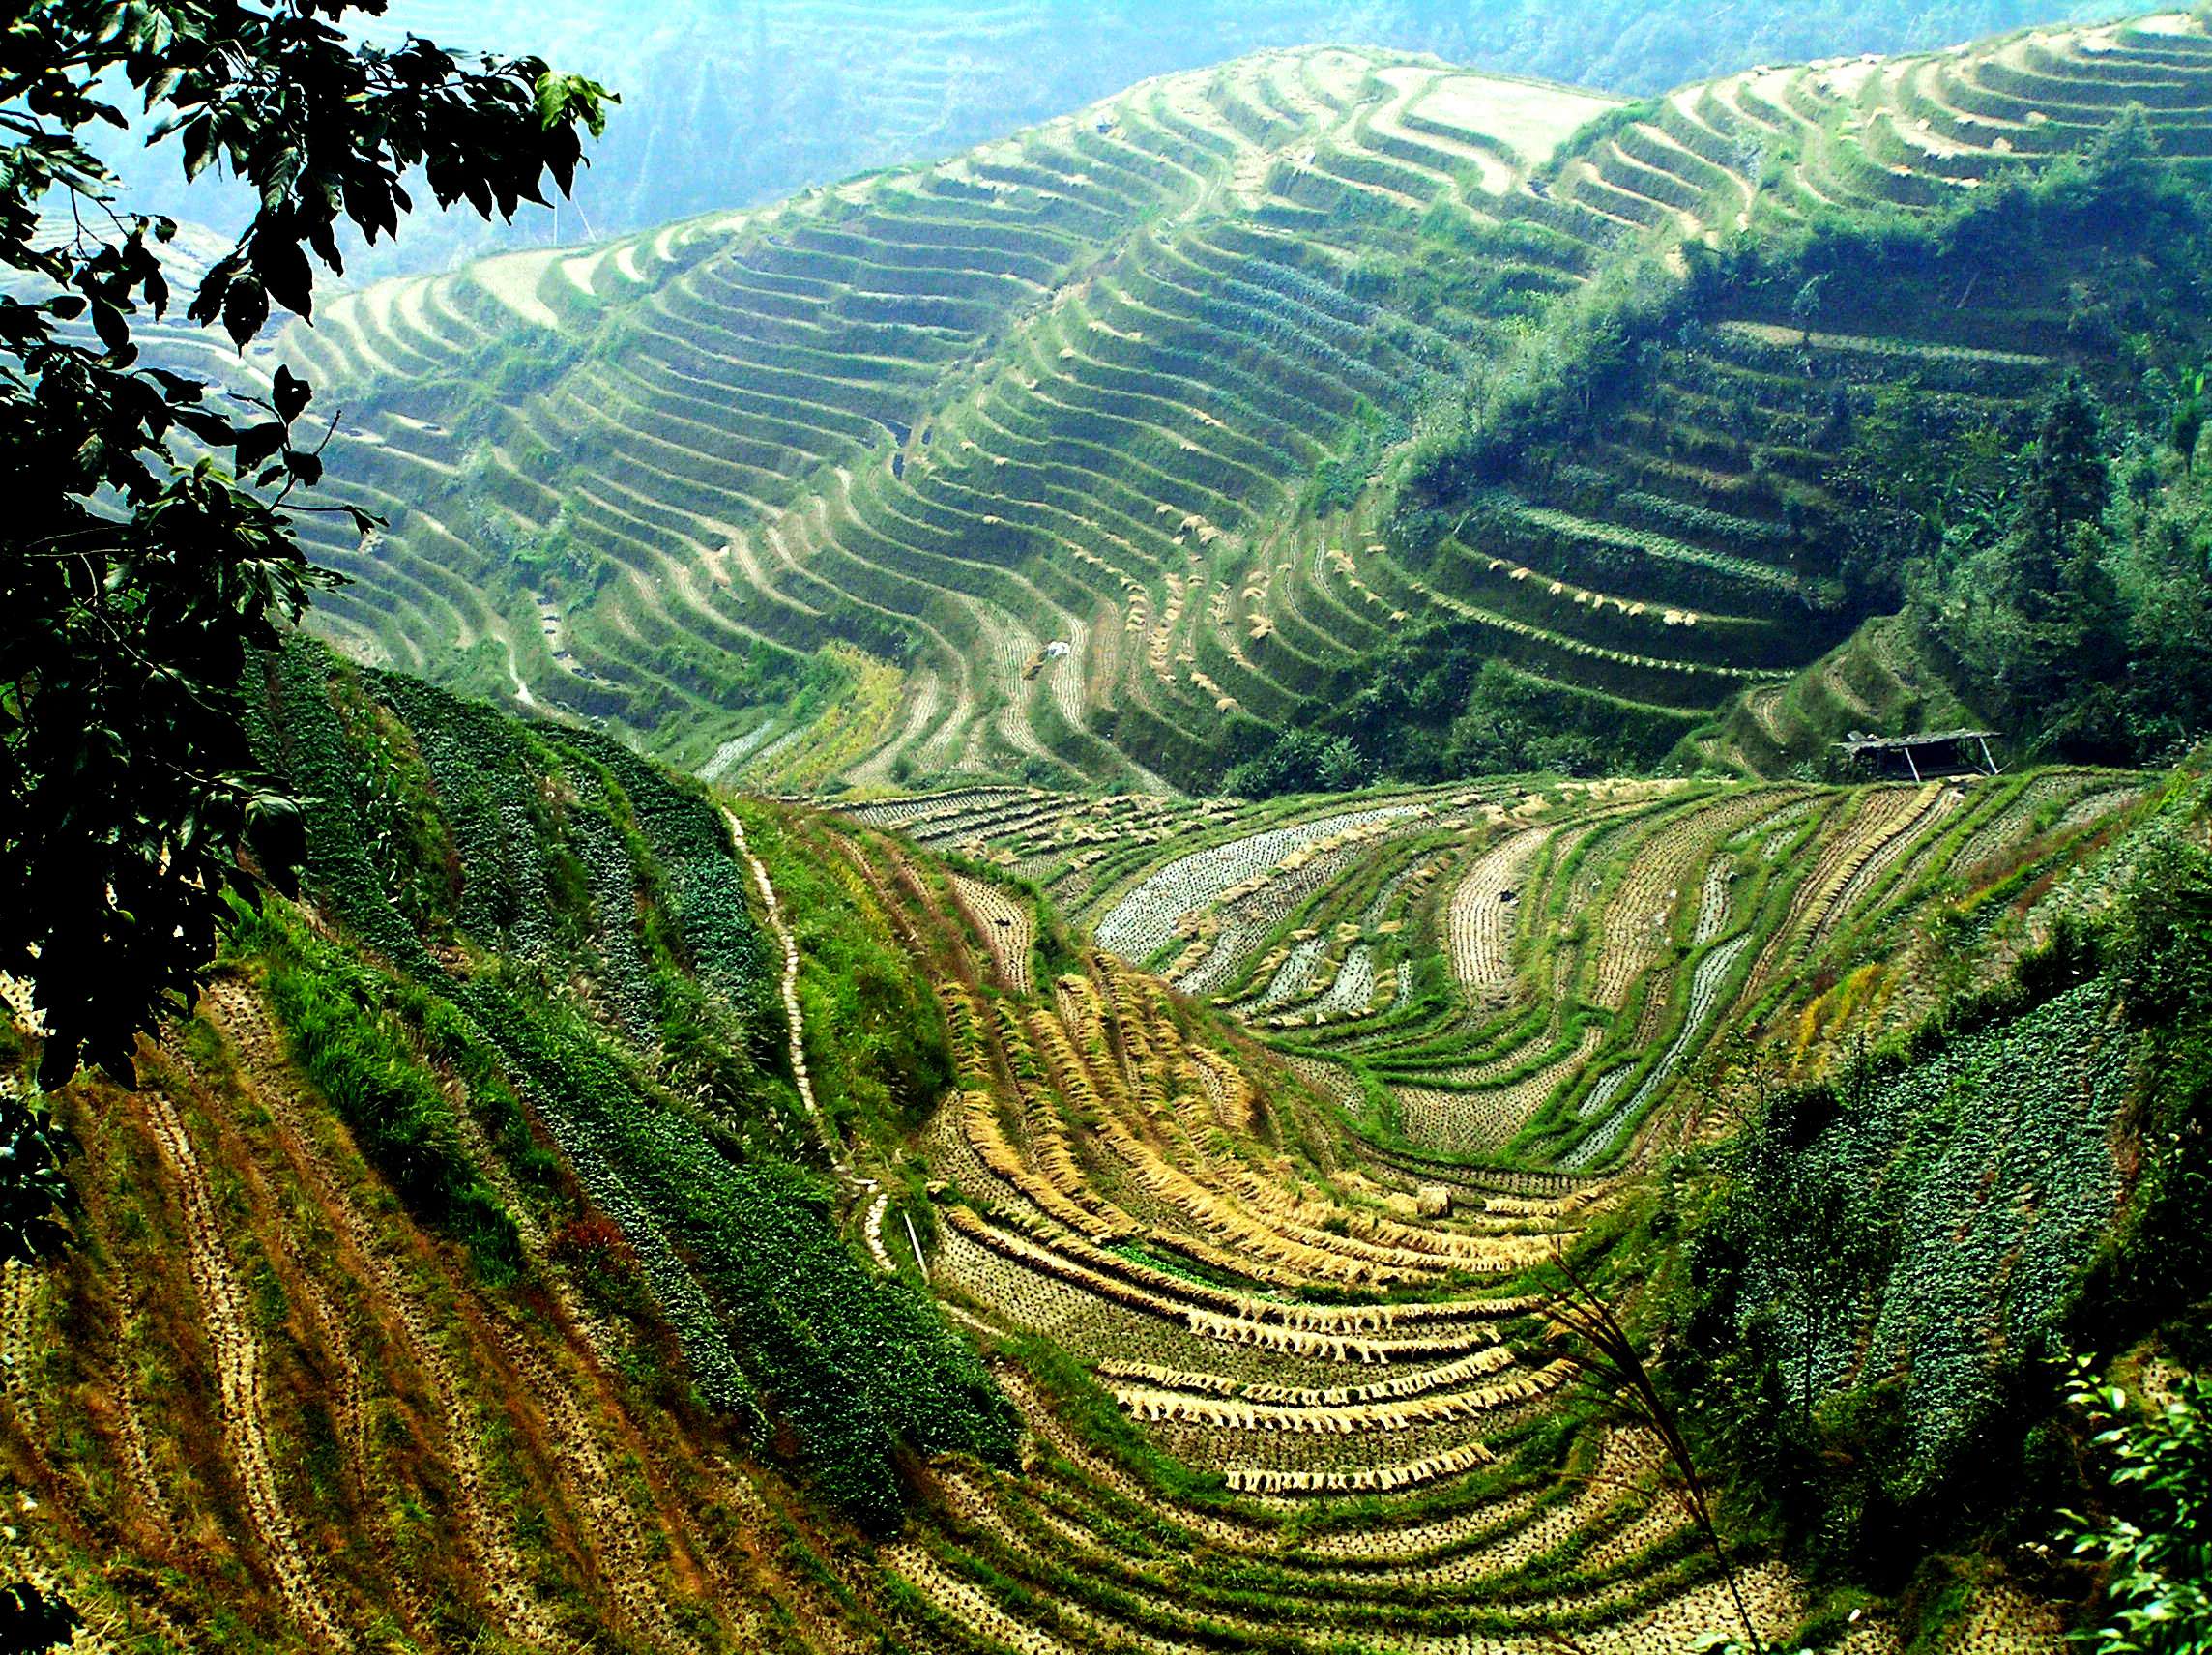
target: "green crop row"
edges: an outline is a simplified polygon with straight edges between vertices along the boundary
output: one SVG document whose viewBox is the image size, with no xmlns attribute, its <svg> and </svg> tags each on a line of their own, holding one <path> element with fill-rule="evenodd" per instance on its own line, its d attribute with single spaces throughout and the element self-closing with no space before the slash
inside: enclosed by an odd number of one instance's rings
<svg viewBox="0 0 2212 1655">
<path fill-rule="evenodd" d="M 903 1442 L 925 1454 L 957 1450 L 1004 1463 L 1014 1448 L 1012 1412 L 977 1362 L 913 1287 L 871 1271 L 836 1232 L 829 1192 L 808 1176 L 777 1160 L 740 1161 L 726 1138 L 652 1090 L 604 1039 L 560 1009 L 531 1004 L 519 984 L 480 977 L 466 993 L 539 1102 L 610 1165 L 641 1211 L 615 1215 L 628 1230 L 643 1220 L 662 1232 L 689 1262 L 713 1316 L 713 1331 L 742 1374 L 775 1441 L 779 1423 L 796 1434 L 796 1457 L 830 1499 L 863 1527 L 895 1529 L 903 1503 L 897 1446 Z"/>
<path fill-rule="evenodd" d="M 310 797 L 308 879 L 332 915 L 392 964 L 381 973 L 271 920 L 250 934 L 270 969 L 272 1000 L 302 1061 L 405 1199 L 463 1242 L 485 1274 L 510 1275 L 521 1263 L 515 1224 L 471 1158 L 430 1058 L 463 1081 L 474 1113 L 526 1190 L 543 1190 L 551 1172 L 517 1096 L 536 1106 L 587 1191 L 621 1226 L 684 1347 L 699 1394 L 806 1468 L 830 1499 L 869 1528 L 895 1527 L 903 1502 L 902 1454 L 957 1450 L 1003 1461 L 1012 1452 L 1012 1414 L 984 1373 L 916 1289 L 869 1270 L 839 1235 L 827 1192 L 774 1153 L 796 1105 L 747 1053 L 774 1053 L 782 1032 L 771 961 L 724 826 L 712 803 L 601 737 L 554 729 L 528 730 L 408 681 L 352 675 L 315 646 L 298 645 L 276 663 L 260 733 L 269 755 Z M 889 1018 L 882 986 L 908 988 L 913 1010 L 932 1003 L 891 953 L 839 918 L 836 892 L 813 890 L 765 821 L 760 832 L 812 935 L 806 998 L 839 1051 L 822 1069 L 833 1100 L 905 1083 L 935 1099 L 912 1018 Z M 408 861 L 418 841 L 448 848 L 441 903 L 411 921 L 383 870 Z M 636 1044 L 629 1048 L 560 994 L 581 963 Z M 473 951 L 457 974 L 439 958 L 457 937 Z M 397 833 L 378 825 L 418 818 L 444 834 Z M 677 1100 L 672 1085 L 705 1099 L 713 1113 Z"/>
<path fill-rule="evenodd" d="M 523 1262 L 514 1217 L 467 1148 L 455 1107 L 427 1061 L 425 1045 L 471 1064 L 470 1100 L 527 1173 L 541 1183 L 551 1169 L 531 1140 L 513 1093 L 483 1058 L 476 1034 L 451 1006 L 327 944 L 272 904 L 256 915 L 239 914 L 231 945 L 264 966 L 268 997 L 296 1062 L 349 1126 L 364 1152 L 415 1213 L 466 1247 L 475 1272 L 494 1285 L 511 1280 Z"/>
</svg>

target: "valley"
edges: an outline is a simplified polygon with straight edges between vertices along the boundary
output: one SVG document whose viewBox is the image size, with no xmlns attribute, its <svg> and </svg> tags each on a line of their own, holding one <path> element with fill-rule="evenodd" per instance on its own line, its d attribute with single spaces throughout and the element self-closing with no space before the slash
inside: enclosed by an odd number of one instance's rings
<svg viewBox="0 0 2212 1655">
<path fill-rule="evenodd" d="M 76 1650 L 861 1655 L 2189 1655 L 2140 1605 L 2194 1603 L 2212 1349 L 2212 498 L 2200 459 L 2212 349 L 2212 14 L 2043 22 L 1948 48 L 1748 67 L 1639 99 L 1305 34 L 1306 11 L 1243 20 L 1235 54 L 973 143 L 977 115 L 1102 73 L 1022 44 L 1105 27 L 1033 6 L 776 5 L 749 10 L 753 59 L 794 72 L 734 108 L 740 9 L 637 22 L 636 53 L 684 53 L 696 154 L 800 97 L 822 122 L 758 168 L 797 179 L 873 120 L 883 165 L 751 206 L 690 201 L 679 219 L 365 282 L 220 339 L 147 300 L 137 377 L 114 308 L 0 297 L 40 373 L 184 396 L 117 438 L 169 462 L 142 500 L 87 440 L 73 535 L 27 536 L 0 730 L 14 900 L 80 886 L 104 930 L 9 939 L 0 1003 L 0 1575 L 71 1606 Z M 207 721 L 188 809 L 139 787 L 139 718 Z M 84 955 L 148 1002 L 90 1039 L 53 988 Z M 606 112 L 538 67 L 507 90 L 532 142 Z M 1789 7 L 1650 48 L 1710 69 L 1798 27 Z M 1572 32 L 1466 12 L 1505 61 L 1551 62 Z M 189 371 L 276 420 L 229 430 L 171 382 Z M 223 256 L 195 230 L 160 255 L 181 280 Z M 1206 7 L 1134 44 L 1179 64 Z M 654 168 L 614 151 L 630 206 Z"/>
</svg>

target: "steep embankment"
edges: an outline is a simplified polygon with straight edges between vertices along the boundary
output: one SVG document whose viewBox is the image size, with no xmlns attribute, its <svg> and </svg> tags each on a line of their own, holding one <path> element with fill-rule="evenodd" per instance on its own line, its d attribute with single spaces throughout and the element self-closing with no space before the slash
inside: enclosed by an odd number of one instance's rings
<svg viewBox="0 0 2212 1655">
<path fill-rule="evenodd" d="M 548 1649 L 610 1633 L 666 1647 L 768 1646 L 774 1625 L 821 1613 L 820 1596 L 766 1545 L 781 1495 L 725 1458 L 729 1441 L 684 1393 L 655 1380 L 655 1347 L 674 1341 L 638 1291 L 618 1237 L 554 1204 L 532 1257 L 568 1261 L 497 1287 L 409 1214 L 272 1035 L 263 993 L 250 971 L 218 986 L 195 1022 L 142 1059 L 146 1086 L 134 1095 L 85 1085 L 64 1114 L 82 1146 L 83 1244 L 60 1276 L 35 1290 L 14 1350 L 24 1381 L 11 1396 L 10 1470 L 47 1563 L 106 1647 L 356 1647 L 374 1635 L 445 1648 L 486 1639 Z"/>
</svg>

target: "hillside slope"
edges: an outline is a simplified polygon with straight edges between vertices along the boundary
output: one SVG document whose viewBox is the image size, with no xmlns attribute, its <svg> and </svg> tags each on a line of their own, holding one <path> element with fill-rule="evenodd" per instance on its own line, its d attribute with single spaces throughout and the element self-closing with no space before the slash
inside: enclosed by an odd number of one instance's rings
<svg viewBox="0 0 2212 1655">
<path fill-rule="evenodd" d="M 1992 182 L 2035 176 L 2139 105 L 2167 166 L 2196 167 L 2212 140 L 2212 38 L 2178 15 L 2129 25 L 2028 33 L 1942 54 L 1738 74 L 1603 118 L 1609 100 L 1344 48 L 1273 54 L 1147 83 L 1117 100 L 933 166 L 876 175 L 756 213 L 707 218 L 594 249 L 523 253 L 348 297 L 258 353 L 301 364 L 349 410 L 330 451 L 335 486 L 391 517 L 365 548 L 316 529 L 318 555 L 356 577 L 322 622 L 357 654 L 626 730 L 686 767 L 794 788 L 963 775 L 1201 786 L 1372 690 L 1460 709 L 1483 658 L 1613 762 L 1652 762 L 1742 689 L 1805 668 L 1871 611 L 1848 573 L 1828 483 L 1835 421 L 1900 391 L 2001 425 L 2074 367 L 2121 374 L 2120 334 L 2074 327 L 2063 295 L 2176 249 L 2103 244 L 1887 312 L 1870 292 L 1835 293 L 1827 327 L 1798 326 L 1788 296 L 1715 295 L 1668 273 L 1683 242 L 1791 237 L 1813 222 L 1935 222 Z M 1489 459 L 1437 481 L 1463 427 L 1492 432 L 1524 385 L 1560 383 L 1590 414 L 1577 450 L 1533 470 Z M 1631 366 L 1585 357 L 1616 334 L 1623 304 L 1647 331 Z M 1424 458 L 1402 490 L 1397 450 Z"/>
<path fill-rule="evenodd" d="M 1728 1596 L 1643 1435 L 1595 1406 L 1544 1328 L 1554 1248 L 1576 1247 L 1627 1300 L 1673 1289 L 1681 1260 L 1648 1205 L 1680 1186 L 1642 1171 L 1720 1125 L 1701 1087 L 1728 1017 L 1813 1074 L 1850 1037 L 1920 1026 L 1943 998 L 1997 985 L 2062 910 L 2092 911 L 2142 834 L 2202 822 L 2201 781 L 2055 772 L 1977 792 L 1597 784 L 1205 806 L 984 790 L 875 809 L 876 824 L 702 796 L 595 736 L 527 725 L 298 647 L 270 676 L 265 748 L 313 798 L 311 905 L 253 924 L 195 1018 L 145 1052 L 140 1094 L 82 1081 L 61 1102 L 81 1142 L 79 1245 L 60 1270 L 10 1273 L 5 1436 L 15 1563 L 86 1607 L 101 1647 L 304 1647 L 1007 1650 L 1657 1648 L 1728 1626 Z M 1925 1225 L 2030 1261 L 1944 1301 L 1989 1339 L 1926 1347 L 1906 1394 L 1936 1422 L 1982 1417 L 2015 1346 L 2061 1315 L 2136 1167 L 2122 1118 L 2134 1059 L 2079 986 L 1996 1013 L 1999 1041 L 2063 1038 L 2081 1084 L 1994 1091 L 1935 1167 L 1868 1135 L 1851 1155 L 1894 1154 Z M 2054 1649 L 2057 1612 L 2000 1584 L 1937 1640 L 1941 1648 Z M 1816 1604 L 1755 1542 L 1742 1578 L 1764 1635 L 1781 1638 Z M 1087 947 L 1016 874 L 1041 880 L 1096 932 Z M 1847 1649 L 1898 1646 L 1880 1613 L 1854 1622 Z"/>
<path fill-rule="evenodd" d="M 1353 487 L 1440 378 L 1455 376 L 1513 309 L 1578 279 L 1587 252 L 1572 240 L 1503 229 L 1450 204 L 1464 290 L 1417 322 L 1353 292 L 1367 252 L 1415 244 L 1433 194 L 1480 203 L 1608 101 L 1342 51 L 1274 56 L 1148 85 L 1125 99 L 932 168 L 860 181 L 758 216 L 700 221 L 573 257 L 518 255 L 457 276 L 338 301 L 315 334 L 279 342 L 355 408 L 378 411 L 332 448 L 335 474 L 395 510 L 371 556 L 317 547 L 362 582 L 327 611 L 339 633 L 404 665 L 451 673 L 468 650 L 490 651 L 478 683 L 492 692 L 504 669 L 539 700 L 621 721 L 693 761 L 741 755 L 757 679 L 798 672 L 789 654 L 842 640 L 907 666 L 914 680 L 893 722 L 890 694 L 859 699 L 817 776 L 873 753 L 929 773 L 1050 762 L 1111 777 L 1125 760 L 1191 768 L 1190 742 L 1239 694 L 1277 713 L 1299 692 L 1219 657 L 1229 590 L 1266 580 L 1301 491 L 1324 473 Z M 1091 730 L 1113 699 L 1117 752 Z M 1055 640 L 1071 653 L 1029 672 Z"/>
</svg>

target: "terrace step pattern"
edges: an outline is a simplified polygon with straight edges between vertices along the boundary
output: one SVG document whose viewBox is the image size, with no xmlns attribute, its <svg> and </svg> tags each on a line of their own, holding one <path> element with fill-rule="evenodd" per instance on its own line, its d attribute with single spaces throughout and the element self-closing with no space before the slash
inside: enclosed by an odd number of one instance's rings
<svg viewBox="0 0 2212 1655">
<path fill-rule="evenodd" d="M 902 836 L 1035 880 L 1098 941 L 1178 964 L 1199 944 L 1223 1004 L 1286 1063 L 1223 1039 L 1210 1012 L 1097 947 L 1055 980 L 1016 985 L 993 938 L 963 942 L 937 974 L 959 1076 L 925 1143 L 942 1188 L 927 1268 L 939 1294 L 981 1329 L 1047 1337 L 1165 1462 L 1214 1473 L 1201 1483 L 1116 1451 L 1009 1364 L 1001 1375 L 1033 1432 L 1022 1475 L 949 1470 L 934 1523 L 879 1554 L 905 1586 L 900 1631 L 930 1650 L 1216 1647 L 1265 1637 L 1282 1647 L 1487 1650 L 1675 1648 L 1728 1625 L 1726 1602 L 1687 1543 L 1644 1439 L 1584 1426 L 1566 1481 L 1526 1464 L 1546 1421 L 1582 1416 L 1524 1268 L 1603 1211 L 1647 1155 L 1701 1130 L 1695 1069 L 1722 1021 L 1792 1031 L 1809 1065 L 1849 1027 L 1872 1035 L 1909 1013 L 1935 913 L 2065 898 L 2046 878 L 2141 804 L 2140 785 L 2106 771 L 2056 770 L 1914 785 L 1524 781 L 1262 802 L 982 787 L 842 806 L 849 831 L 900 857 Z M 1452 967 L 1407 1001 L 1377 991 L 1358 1012 L 1285 1024 L 1269 992 L 1295 954 L 1310 986 L 1361 953 L 1385 976 L 1422 956 Z M 963 873 L 946 928 L 977 939 L 975 917 L 1014 899 L 979 871 Z M 1763 1636 L 1798 1609 L 1794 1584 L 1769 1569 L 1746 1586 Z M 1457 1123 L 1520 1099 L 1475 1153 Z M 1871 1615 L 1844 1646 L 1866 1655 L 1896 1647 Z M 1372 1106 L 1375 1083 L 1407 1101 L 1395 1118 Z M 2040 1629 L 2004 1647 L 2053 1648 Z"/>
<path fill-rule="evenodd" d="M 1143 782 L 1157 764 L 1188 771 L 1232 712 L 1280 715 L 1316 686 L 1257 662 L 1237 642 L 1266 612 L 1237 602 L 1253 546 L 1289 514 L 1312 468 L 1342 455 L 1362 409 L 1400 420 L 1484 352 L 1499 322 L 1472 309 L 1412 317 L 1355 290 L 1360 258 L 1417 239 L 1421 216 L 1441 212 L 1489 236 L 1505 184 L 1610 100 L 1335 48 L 1274 54 L 1147 83 L 1120 99 L 934 165 L 881 174 L 758 212 L 717 215 L 597 247 L 533 249 L 343 296 L 257 353 L 256 370 L 291 360 L 355 408 L 329 450 L 334 480 L 390 521 L 366 546 L 313 525 L 316 553 L 355 579 L 323 620 L 355 652 L 448 679 L 474 673 L 524 705 L 626 728 L 677 756 L 737 776 L 790 761 L 771 740 L 735 754 L 762 726 L 714 657 L 812 651 L 835 638 L 906 662 L 939 685 L 940 713 L 881 730 L 872 774 L 901 756 L 938 771 L 991 773 L 1027 757 Z M 1499 231 L 1467 256 L 1535 294 L 1565 291 L 1583 276 L 1586 248 Z"/>
<path fill-rule="evenodd" d="M 1692 1635 L 1720 1625 L 1726 1600 L 1686 1538 L 1647 1443 L 1590 1423 L 1571 1433 L 1572 1480 L 1552 1474 L 1556 1416 L 1581 1417 L 1570 1367 L 1544 1333 L 1544 1299 L 1520 1278 L 1597 1209 L 1586 1200 L 1530 1197 L 1437 1208 L 1318 1131 L 1313 1100 L 1201 1007 L 1111 955 L 1092 950 L 1052 981 L 1014 982 L 999 941 L 975 923 L 1013 897 L 975 870 L 935 903 L 894 870 L 919 865 L 893 834 L 1001 852 L 1121 828 L 1172 866 L 1179 836 L 1260 828 L 1310 847 L 1342 830 L 1310 807 L 1271 828 L 1248 807 L 1129 796 L 1097 801 L 1000 787 L 850 806 L 843 816 L 856 855 L 886 870 L 876 888 L 905 890 L 901 935 L 944 939 L 934 971 L 958 1081 L 924 1133 L 936 1226 L 922 1252 L 930 1284 L 957 1316 L 991 1334 L 1038 1336 L 1095 1378 L 1100 1402 L 1162 1455 L 1210 1473 L 1202 1488 L 1166 1484 L 1096 1444 L 1012 1362 L 998 1371 L 1032 1432 L 1018 1476 L 965 1464 L 933 1467 L 929 1508 L 902 1538 L 839 1567 L 853 1592 L 894 1621 L 902 1643 L 930 1651 L 1180 1649 L 1266 1638 L 1281 1648 L 1543 1649 L 1564 1631 L 1590 1649 L 1639 1649 L 1656 1623 Z M 1354 845 L 1393 866 L 1360 900 L 1378 921 L 1436 860 L 1427 844 L 1449 798 L 1384 796 L 1366 810 L 1391 831 Z M 1773 1573 L 1751 1585 L 1761 1628 L 1781 1631 L 1801 1607 L 1794 1583 Z M 863 1236 L 888 1231 L 881 1198 L 855 1216 Z M 899 1248 L 885 1246 L 878 1267 L 904 1269 Z"/>
<path fill-rule="evenodd" d="M 1396 1121 L 1365 1121 L 1375 1149 L 1406 1168 L 1398 1188 L 1445 1184 L 1485 1206 L 1540 1176 L 1564 1196 L 1645 1152 L 1644 1123 L 1675 1118 L 1712 1029 L 1762 1016 L 1814 982 L 1864 965 L 1877 939 L 1909 936 L 1911 918 L 1955 896 L 1946 869 L 1977 889 L 2103 829 L 2140 797 L 2123 778 L 2091 771 L 1850 789 L 1647 781 L 1533 786 L 1513 781 L 1265 803 L 974 791 L 848 807 L 852 815 L 1034 879 L 1106 948 L 1211 999 L 1286 1055 L 1320 1090 L 1355 1116 L 1366 1108 L 1348 1063 L 1394 1096 Z M 1916 1003 L 1910 960 L 1883 956 L 1876 965 L 1902 1017 Z M 1416 992 L 1426 961 L 1448 962 L 1449 972 Z"/>
<path fill-rule="evenodd" d="M 1994 334 L 1985 345 L 1798 334 L 1742 316 L 1671 351 L 1652 404 L 1608 417 L 1576 464 L 1472 500 L 1453 533 L 1415 551 L 1378 532 L 1384 502 L 1316 517 L 1306 486 L 1324 468 L 1376 464 L 1366 432 L 1395 433 L 1628 244 L 1727 234 L 1839 202 L 1928 208 L 2074 151 L 2137 105 L 2174 165 L 2212 163 L 2212 38 L 2182 17 L 2025 33 L 1922 57 L 1756 70 L 1674 93 L 1643 118 L 1558 152 L 1608 99 L 1348 48 L 1262 53 L 1211 71 L 1159 77 L 1094 107 L 949 159 L 590 247 L 530 249 L 343 296 L 250 356 L 249 377 L 290 360 L 351 410 L 328 452 L 335 483 L 390 521 L 362 545 L 322 518 L 306 529 L 318 557 L 355 578 L 319 614 L 356 653 L 621 729 L 672 759 L 728 777 L 1062 774 L 1150 790 L 1212 777 L 1240 720 L 1295 725 L 1342 693 L 1376 647 L 1434 624 L 1548 688 L 1685 731 L 1752 682 L 1799 670 L 1841 635 L 1820 477 L 1823 428 L 1896 381 L 2018 400 L 2036 394 L 2046 363 Z M 833 640 L 903 665 L 912 693 L 879 689 L 867 713 L 768 700 L 732 662 L 795 664 Z M 1415 306 L 1372 274 L 1448 232 L 1459 282 Z"/>
</svg>

